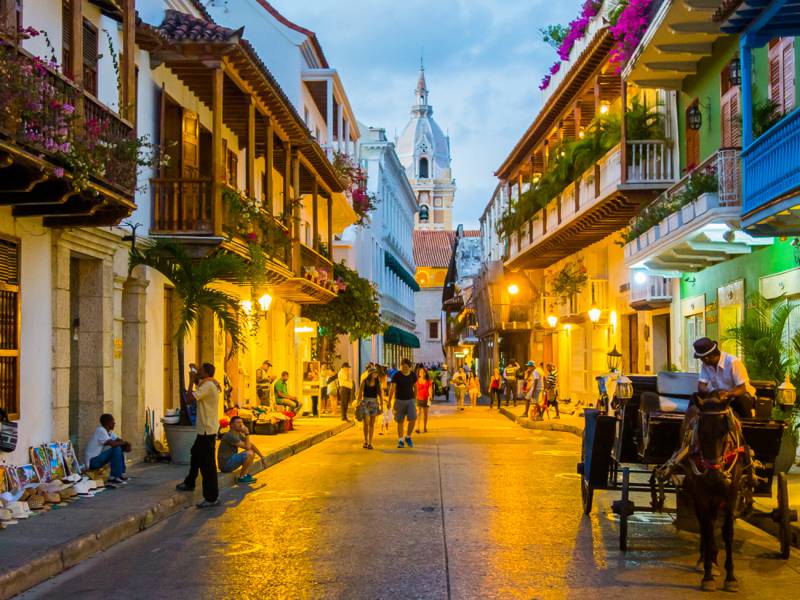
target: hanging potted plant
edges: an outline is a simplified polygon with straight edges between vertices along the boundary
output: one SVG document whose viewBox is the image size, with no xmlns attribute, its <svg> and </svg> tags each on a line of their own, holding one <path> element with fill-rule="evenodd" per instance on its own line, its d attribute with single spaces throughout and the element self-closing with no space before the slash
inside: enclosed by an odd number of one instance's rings
<svg viewBox="0 0 800 600">
<path fill-rule="evenodd" d="M 574 261 L 567 262 L 559 271 L 555 273 L 551 282 L 551 289 L 555 296 L 559 297 L 561 305 L 565 304 L 582 291 L 588 281 L 588 270 L 580 257 Z"/>
</svg>

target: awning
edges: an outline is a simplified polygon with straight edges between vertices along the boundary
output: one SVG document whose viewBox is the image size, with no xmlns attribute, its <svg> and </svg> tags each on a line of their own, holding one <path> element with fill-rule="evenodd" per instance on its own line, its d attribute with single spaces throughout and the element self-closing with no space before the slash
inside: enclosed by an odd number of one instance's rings
<svg viewBox="0 0 800 600">
<path fill-rule="evenodd" d="M 386 251 L 384 254 L 385 258 L 385 265 L 392 271 L 415 292 L 420 291 L 420 286 L 416 281 L 414 275 L 410 273 L 403 266 L 390 252 Z"/>
<path fill-rule="evenodd" d="M 420 348 L 420 342 L 416 335 L 393 326 L 389 326 L 384 333 L 384 343 L 394 344 L 411 348 Z"/>
</svg>

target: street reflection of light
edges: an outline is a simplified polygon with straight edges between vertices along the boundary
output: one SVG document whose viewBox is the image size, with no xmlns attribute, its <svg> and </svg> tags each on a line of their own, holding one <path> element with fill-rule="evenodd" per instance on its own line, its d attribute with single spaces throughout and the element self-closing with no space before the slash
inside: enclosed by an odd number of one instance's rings
<svg viewBox="0 0 800 600">
<path fill-rule="evenodd" d="M 599 322 L 602 312 L 599 308 L 593 307 L 588 311 L 588 315 L 591 322 L 595 323 Z"/>
<path fill-rule="evenodd" d="M 252 313 L 253 305 L 251 301 L 249 300 L 243 300 L 239 303 L 244 313 L 248 315 Z"/>
<path fill-rule="evenodd" d="M 258 300 L 261 311 L 266 312 L 269 310 L 272 301 L 272 297 L 268 294 L 263 294 Z"/>
<path fill-rule="evenodd" d="M 555 328 L 558 322 L 558 318 L 554 315 L 549 315 L 547 318 L 547 322 L 549 327 L 551 328 Z"/>
</svg>

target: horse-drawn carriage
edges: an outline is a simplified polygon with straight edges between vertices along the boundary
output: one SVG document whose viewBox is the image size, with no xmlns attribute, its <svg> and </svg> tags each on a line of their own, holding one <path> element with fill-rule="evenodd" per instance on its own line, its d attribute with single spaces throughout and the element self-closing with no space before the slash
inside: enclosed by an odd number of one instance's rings
<svg viewBox="0 0 800 600">
<path fill-rule="evenodd" d="M 612 502 L 612 510 L 619 519 L 619 548 L 627 551 L 628 518 L 637 512 L 661 512 L 677 514 L 679 520 L 693 520 L 693 513 L 683 515 L 680 501 L 677 508 L 665 508 L 665 496 L 681 494 L 681 476 L 659 477 L 659 468 L 670 460 L 681 444 L 681 427 L 690 396 L 697 386 L 696 375 L 683 373 L 662 373 L 657 376 L 632 376 L 634 396 L 620 406 L 614 415 L 605 414 L 598 410 L 584 410 L 585 425 L 581 461 L 577 466 L 580 476 L 584 514 L 591 513 L 594 489 L 620 491 L 620 499 Z M 752 497 L 771 497 L 775 463 L 785 423 L 768 419 L 745 419 L 741 421 L 744 446 L 752 450 L 753 477 L 746 477 L 741 496 L 741 511 L 752 511 Z M 790 509 L 785 474 L 779 472 L 777 490 L 778 508 L 769 513 L 754 513 L 756 518 L 771 518 L 778 524 L 781 556 L 788 559 L 791 545 L 791 522 L 797 519 L 796 512 Z M 636 504 L 630 495 L 634 493 L 648 493 L 649 505 Z"/>
</svg>

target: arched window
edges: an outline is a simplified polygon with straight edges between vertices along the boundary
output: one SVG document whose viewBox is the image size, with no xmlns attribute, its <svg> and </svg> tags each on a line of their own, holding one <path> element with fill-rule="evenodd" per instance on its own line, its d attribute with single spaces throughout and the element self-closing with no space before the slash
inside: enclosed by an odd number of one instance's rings
<svg viewBox="0 0 800 600">
<path fill-rule="evenodd" d="M 424 222 L 428 222 L 429 220 L 429 207 L 426 205 L 422 205 L 421 207 L 420 205 L 419 216 L 419 220 L 421 223 Z"/>
<path fill-rule="evenodd" d="M 424 157 L 419 159 L 419 177 L 424 179 L 429 177 L 429 166 L 428 159 Z"/>
</svg>

